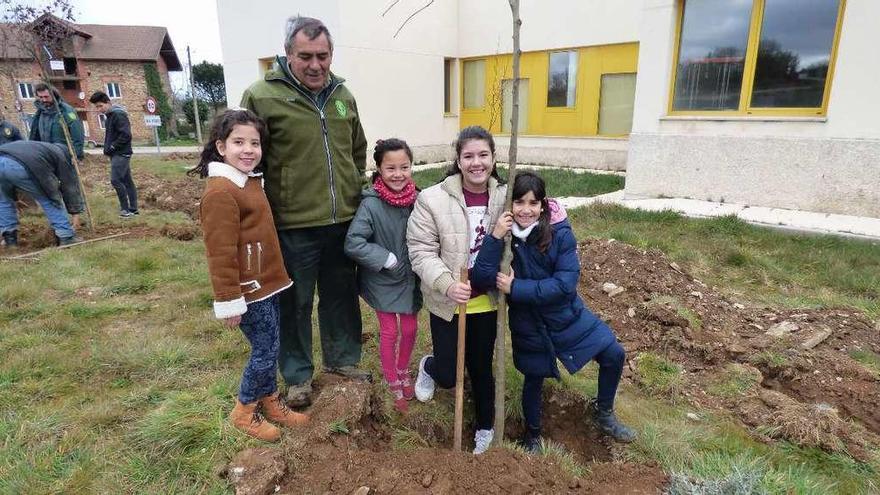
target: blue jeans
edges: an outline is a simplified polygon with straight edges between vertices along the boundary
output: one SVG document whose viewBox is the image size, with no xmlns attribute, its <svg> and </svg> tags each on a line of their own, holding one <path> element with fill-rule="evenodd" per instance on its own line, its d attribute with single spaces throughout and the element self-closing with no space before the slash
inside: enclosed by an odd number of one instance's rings
<svg viewBox="0 0 880 495">
<path fill-rule="evenodd" d="M 264 300 L 251 303 L 247 305 L 247 312 L 242 315 L 240 329 L 251 344 L 251 354 L 242 376 L 239 393 L 239 401 L 244 404 L 249 404 L 274 393 L 277 388 L 277 364 L 279 345 L 279 298 L 277 294 Z"/>
<path fill-rule="evenodd" d="M 593 358 L 599 364 L 597 400 L 597 409 L 609 411 L 613 410 L 614 402 L 625 361 L 625 351 L 616 340 Z M 542 410 L 542 389 L 544 377 L 525 374 L 522 392 L 522 402 L 523 414 L 527 430 L 534 436 L 540 435 Z"/>
<path fill-rule="evenodd" d="M 18 216 L 15 201 L 15 188 L 20 189 L 32 197 L 43 209 L 51 226 L 59 239 L 72 238 L 75 234 L 63 205 L 55 202 L 46 196 L 37 183 L 31 178 L 23 165 L 16 160 L 8 156 L 0 155 L 0 232 L 7 232 L 17 230 L 19 225 Z"/>
</svg>

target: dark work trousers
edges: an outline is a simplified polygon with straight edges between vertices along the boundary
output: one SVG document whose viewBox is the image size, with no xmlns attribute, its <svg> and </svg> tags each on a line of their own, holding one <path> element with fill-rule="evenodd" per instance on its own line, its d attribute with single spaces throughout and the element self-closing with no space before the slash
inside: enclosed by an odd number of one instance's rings
<svg viewBox="0 0 880 495">
<path fill-rule="evenodd" d="M 475 406 L 476 428 L 485 430 L 493 428 L 494 418 L 494 395 L 495 385 L 492 371 L 494 348 L 496 336 L 496 325 L 497 311 L 466 315 L 465 358 L 465 365 L 471 384 L 471 393 Z M 426 360 L 425 369 L 440 388 L 451 388 L 455 387 L 457 353 L 458 315 L 453 316 L 452 322 L 448 322 L 430 313 L 430 327 L 433 349 L 433 358 Z"/>
<path fill-rule="evenodd" d="M 280 295 L 280 311 L 281 321 L 279 367 L 287 385 L 298 385 L 312 378 L 314 370 L 312 351 L 312 314 L 316 284 L 318 296 L 318 319 L 324 367 L 358 366 L 361 356 L 362 325 L 356 277 L 356 265 L 342 250 L 350 222 L 333 225 L 277 231 L 286 269 L 295 284 Z"/>
<path fill-rule="evenodd" d="M 597 409 L 612 411 L 625 360 L 625 352 L 621 345 L 616 340 L 593 358 L 599 364 L 597 402 Z M 532 375 L 525 375 L 522 393 L 522 406 L 526 429 L 534 435 L 540 433 L 542 409 L 542 389 L 544 378 Z"/>
<path fill-rule="evenodd" d="M 116 192 L 121 210 L 134 211 L 138 211 L 137 198 L 137 191 L 132 178 L 130 166 L 131 155 L 116 154 L 111 156 L 111 172 L 110 176 L 112 185 Z"/>
<path fill-rule="evenodd" d="M 274 393 L 277 388 L 276 378 L 277 360 L 279 345 L 279 318 L 278 295 L 274 295 L 266 299 L 248 304 L 247 312 L 243 314 L 240 326 L 241 330 L 250 343 L 251 347 L 251 353 L 242 376 L 239 393 L 239 401 L 244 404 L 249 404 Z"/>
</svg>

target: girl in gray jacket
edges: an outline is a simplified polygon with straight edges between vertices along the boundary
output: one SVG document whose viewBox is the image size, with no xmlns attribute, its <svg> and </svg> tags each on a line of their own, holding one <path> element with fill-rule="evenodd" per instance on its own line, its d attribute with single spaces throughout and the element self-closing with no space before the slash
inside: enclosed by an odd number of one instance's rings
<svg viewBox="0 0 880 495">
<path fill-rule="evenodd" d="M 417 190 L 412 178 L 412 151 L 404 141 L 392 138 L 377 141 L 374 154 L 377 170 L 373 175 L 372 185 L 363 191 L 361 204 L 348 230 L 344 248 L 347 255 L 359 265 L 358 278 L 361 297 L 376 311 L 380 329 L 380 359 L 384 377 L 394 397 L 396 409 L 404 413 L 407 409 L 407 401 L 414 397 L 414 388 L 409 369 L 410 359 L 415 342 L 417 329 L 417 314 L 421 306 L 421 294 L 411 266 L 406 241 L 407 223 L 416 200 Z"/>
</svg>

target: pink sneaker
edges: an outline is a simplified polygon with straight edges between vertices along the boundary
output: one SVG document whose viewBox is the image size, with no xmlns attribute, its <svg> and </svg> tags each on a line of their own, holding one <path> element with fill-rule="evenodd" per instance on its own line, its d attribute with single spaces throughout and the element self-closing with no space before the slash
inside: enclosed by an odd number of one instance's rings
<svg viewBox="0 0 880 495">
<path fill-rule="evenodd" d="M 399 382 L 401 385 L 402 390 L 403 398 L 408 401 L 413 400 L 415 397 L 414 387 L 409 368 L 404 370 L 398 370 L 398 374 Z"/>
<path fill-rule="evenodd" d="M 400 381 L 389 383 L 389 389 L 391 393 L 394 398 L 394 407 L 401 413 L 406 413 L 408 410 L 408 403 L 404 396 L 401 383 Z"/>
</svg>

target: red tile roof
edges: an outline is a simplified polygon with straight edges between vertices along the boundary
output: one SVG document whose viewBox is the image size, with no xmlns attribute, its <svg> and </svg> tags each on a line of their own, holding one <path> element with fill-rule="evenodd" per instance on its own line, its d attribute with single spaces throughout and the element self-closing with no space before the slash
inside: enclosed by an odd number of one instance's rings
<svg viewBox="0 0 880 495">
<path fill-rule="evenodd" d="M 181 71 L 182 66 L 165 27 L 153 26 L 132 26 L 64 23 L 75 29 L 75 34 L 83 38 L 82 48 L 79 58 L 86 60 L 119 60 L 156 61 L 161 55 L 170 71 Z M 0 58 L 19 58 L 26 57 L 18 47 L 10 45 L 6 53 L 0 52 Z M 0 30 L 9 32 L 9 26 L 0 24 Z"/>
</svg>

